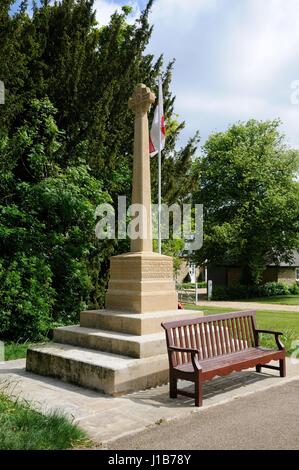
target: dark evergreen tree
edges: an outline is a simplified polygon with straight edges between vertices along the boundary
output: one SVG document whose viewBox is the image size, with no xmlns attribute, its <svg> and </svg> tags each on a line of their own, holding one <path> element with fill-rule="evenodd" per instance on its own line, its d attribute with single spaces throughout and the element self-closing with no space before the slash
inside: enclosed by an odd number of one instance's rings
<svg viewBox="0 0 299 470">
<path fill-rule="evenodd" d="M 102 306 L 109 265 L 109 256 L 129 248 L 127 242 L 99 241 L 95 239 L 93 214 L 97 204 L 104 201 L 115 201 L 118 195 L 127 195 L 130 199 L 131 183 L 134 118 L 127 105 L 135 85 L 142 81 L 156 91 L 157 76 L 162 72 L 168 133 L 166 149 L 163 153 L 163 197 L 165 202 L 184 201 L 189 198 L 193 183 L 192 161 L 198 140 L 196 135 L 185 148 L 175 152 L 176 141 L 185 123 L 178 123 L 174 110 L 174 98 L 171 93 L 171 75 L 173 63 L 167 64 L 163 73 L 163 56 L 156 59 L 145 52 L 152 30 L 148 17 L 153 0 L 150 1 L 138 20 L 132 26 L 126 20 L 131 8 L 123 7 L 122 13 L 114 13 L 108 26 L 96 24 L 93 0 L 71 0 L 32 2 L 22 1 L 17 14 L 9 14 L 14 1 L 3 0 L 0 7 L 0 78 L 6 85 L 6 104 L 0 108 L 0 287 L 1 336 L 7 338 L 12 337 L 33 338 L 45 333 L 53 323 L 77 321 L 78 311 L 86 304 L 96 307 Z M 156 199 L 157 161 L 154 157 L 152 164 L 153 198 Z M 32 17 L 27 14 L 28 5 L 32 7 Z"/>
<path fill-rule="evenodd" d="M 155 61 L 153 55 L 143 54 L 153 32 L 147 17 L 154 0 L 150 1 L 139 19 L 132 25 L 127 24 L 126 17 L 131 10 L 124 6 L 122 14 L 114 13 L 108 26 L 97 25 L 92 0 L 63 0 L 52 5 L 44 1 L 40 7 L 36 7 L 31 20 L 26 13 L 26 1 L 21 7 L 18 14 L 12 17 L 8 16 L 9 3 L 3 10 L 3 33 L 0 56 L 1 75 L 7 86 L 7 106 L 1 117 L 0 124 L 10 130 L 21 124 L 24 111 L 31 99 L 48 97 L 58 111 L 56 119 L 59 128 L 65 130 L 64 166 L 83 157 L 87 159 L 95 175 L 105 182 L 105 186 L 114 198 L 118 194 L 130 194 L 133 132 L 133 116 L 126 105 L 136 83 L 143 82 L 155 90 L 157 75 L 162 72 L 163 56 Z M 197 139 L 176 154 L 175 143 L 184 123 L 176 123 L 174 116 L 174 99 L 170 91 L 173 61 L 163 74 L 165 101 L 165 111 L 168 125 L 167 146 L 164 155 L 164 195 L 166 200 L 184 196 L 175 192 L 173 186 L 181 186 L 180 194 L 185 186 L 177 183 L 183 176 L 185 184 Z M 156 178 L 156 163 L 153 159 L 153 184 Z"/>
</svg>

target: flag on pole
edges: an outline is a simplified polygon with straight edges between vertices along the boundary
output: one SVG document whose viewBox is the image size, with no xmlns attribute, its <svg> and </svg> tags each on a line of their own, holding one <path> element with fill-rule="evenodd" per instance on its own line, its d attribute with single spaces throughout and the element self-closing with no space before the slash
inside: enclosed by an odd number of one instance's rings
<svg viewBox="0 0 299 470">
<path fill-rule="evenodd" d="M 163 81 L 159 80 L 159 90 L 158 103 L 155 110 L 154 117 L 151 128 L 150 135 L 149 149 L 151 157 L 156 155 L 160 151 L 164 149 L 165 144 L 166 132 L 164 115 L 163 104 L 163 99 L 162 82 Z M 160 124 L 159 121 L 159 116 L 160 118 Z"/>
</svg>

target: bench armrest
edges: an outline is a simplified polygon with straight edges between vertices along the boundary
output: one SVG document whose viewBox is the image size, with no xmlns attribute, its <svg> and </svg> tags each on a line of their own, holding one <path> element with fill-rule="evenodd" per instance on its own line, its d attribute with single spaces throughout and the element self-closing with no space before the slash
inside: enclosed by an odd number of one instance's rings
<svg viewBox="0 0 299 470">
<path fill-rule="evenodd" d="M 193 348 L 184 348 L 176 346 L 170 346 L 169 345 L 168 350 L 172 355 L 173 352 L 190 353 L 191 355 L 191 360 L 195 371 L 201 371 L 202 369 L 198 361 L 198 359 L 199 349 Z"/>
<path fill-rule="evenodd" d="M 266 330 L 258 329 L 255 331 L 258 333 L 272 334 L 279 335 L 283 335 L 283 333 L 281 332 L 274 331 L 270 330 Z"/>
<path fill-rule="evenodd" d="M 257 334 L 263 333 L 264 334 L 270 334 L 275 335 L 275 338 L 276 344 L 279 350 L 284 350 L 285 348 L 284 344 L 281 341 L 279 337 L 280 336 L 284 334 L 281 332 L 274 331 L 268 330 L 264 330 L 258 329 L 256 330 L 255 330 Z"/>
</svg>

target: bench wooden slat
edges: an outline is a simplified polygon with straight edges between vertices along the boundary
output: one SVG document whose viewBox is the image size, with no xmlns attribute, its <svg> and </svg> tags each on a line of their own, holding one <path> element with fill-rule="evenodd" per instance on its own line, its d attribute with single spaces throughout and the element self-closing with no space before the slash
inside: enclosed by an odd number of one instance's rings
<svg viewBox="0 0 299 470">
<path fill-rule="evenodd" d="M 250 345 L 250 337 L 249 339 L 247 330 L 246 321 L 246 317 L 244 317 L 243 320 L 243 327 L 245 339 L 246 343 L 249 348 Z"/>
<path fill-rule="evenodd" d="M 181 326 L 178 326 L 177 330 L 178 332 L 178 338 L 177 336 L 178 342 L 178 346 L 182 347 L 183 349 L 184 345 L 182 343 L 182 335 Z M 184 354 L 182 353 L 178 353 L 179 355 L 179 363 L 184 363 Z"/>
<path fill-rule="evenodd" d="M 227 322 L 226 320 L 222 320 L 222 325 L 223 323 L 225 337 L 226 339 L 227 353 L 232 352 L 232 342 L 231 335 L 229 334 Z"/>
<path fill-rule="evenodd" d="M 213 357 L 218 354 L 217 350 L 215 334 L 214 322 L 211 322 L 209 325 L 209 334 L 211 346 L 212 351 L 212 355 Z"/>
<path fill-rule="evenodd" d="M 245 320 L 246 327 L 248 332 L 249 341 L 249 345 L 254 346 L 254 339 L 253 335 L 252 330 L 251 318 L 250 317 L 246 317 Z"/>
<path fill-rule="evenodd" d="M 244 334 L 244 323 L 243 318 L 239 318 L 238 321 L 240 327 L 240 331 L 242 346 L 242 350 L 246 349 L 247 345 L 246 338 Z"/>
<path fill-rule="evenodd" d="M 245 324 L 245 317 L 244 317 L 239 321 L 241 321 L 241 325 L 242 333 L 244 344 L 244 349 L 249 346 L 247 337 L 246 333 Z"/>
<path fill-rule="evenodd" d="M 172 335 L 172 340 L 169 342 L 175 346 L 179 346 L 177 339 L 177 330 L 173 328 L 173 329 L 170 330 Z M 175 352 L 172 356 L 173 360 L 173 364 L 174 366 L 178 364 L 179 364 L 179 353 Z"/>
<path fill-rule="evenodd" d="M 244 348 L 244 343 L 242 333 L 241 323 L 241 319 L 239 318 L 237 318 L 235 319 L 237 332 L 238 340 L 238 344 L 239 350 L 243 350 Z"/>
<path fill-rule="evenodd" d="M 242 334 L 241 329 L 240 320 L 241 319 L 237 318 L 235 320 L 237 334 L 238 342 L 238 349 L 239 351 L 243 350 L 243 345 Z"/>
<path fill-rule="evenodd" d="M 199 349 L 199 347 L 196 343 L 196 336 L 197 336 L 194 330 L 195 330 L 195 325 L 190 325 L 190 334 L 191 348 L 194 348 Z"/>
<path fill-rule="evenodd" d="M 245 334 L 247 342 L 247 344 L 249 347 L 252 346 L 251 340 L 250 338 L 250 334 L 248 326 L 248 317 L 244 317 L 244 324 Z"/>
<path fill-rule="evenodd" d="M 216 354 L 219 355 L 221 354 L 221 349 L 219 336 L 219 332 L 218 328 L 217 321 L 214 321 L 212 324 L 211 329 L 212 327 L 212 332 L 213 334 L 216 347 Z"/>
<path fill-rule="evenodd" d="M 208 331 L 207 323 L 205 323 L 203 324 L 204 330 L 204 336 L 206 344 L 207 356 L 208 357 L 212 357 L 212 352 L 210 344 L 210 339 Z"/>
<path fill-rule="evenodd" d="M 192 325 L 186 325 L 182 328 L 184 329 L 184 334 L 185 344 L 186 348 L 190 348 L 191 346 L 191 339 L 190 341 L 191 329 Z M 187 362 L 191 362 L 191 355 L 189 354 L 187 354 Z"/>
<path fill-rule="evenodd" d="M 232 326 L 233 336 L 233 340 L 234 350 L 235 352 L 239 350 L 237 338 L 236 321 L 237 320 L 234 318 L 230 319 L 230 320 Z"/>
<path fill-rule="evenodd" d="M 200 324 L 200 323 L 196 325 L 199 332 L 198 339 L 199 344 L 200 342 L 200 352 L 201 350 L 200 358 L 203 359 L 207 357 L 207 350 L 206 345 L 204 339 L 203 324 Z"/>
<path fill-rule="evenodd" d="M 221 322 L 221 320 L 218 320 L 217 323 L 219 331 L 220 340 L 221 348 L 221 354 L 225 354 L 226 352 L 225 343 L 224 334 Z"/>
</svg>

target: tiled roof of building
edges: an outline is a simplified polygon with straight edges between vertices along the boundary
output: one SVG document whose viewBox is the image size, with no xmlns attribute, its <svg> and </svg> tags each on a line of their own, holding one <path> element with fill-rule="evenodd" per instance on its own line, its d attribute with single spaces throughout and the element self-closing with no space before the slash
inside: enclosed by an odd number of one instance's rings
<svg viewBox="0 0 299 470">
<path fill-rule="evenodd" d="M 279 263 L 279 266 L 282 267 L 299 267 L 299 253 L 298 251 L 294 251 L 293 262 L 287 263 L 283 262 Z M 274 264 L 269 265 L 272 266 L 274 266 Z"/>
</svg>

